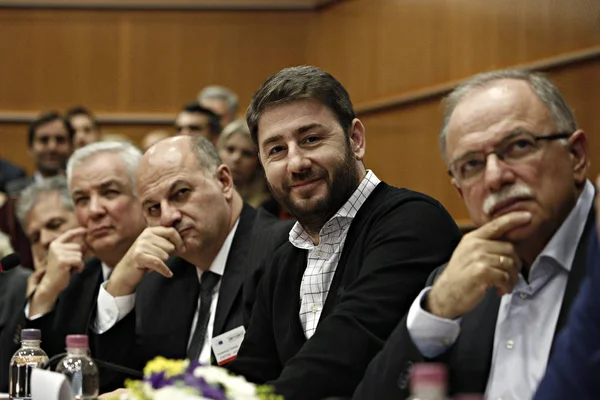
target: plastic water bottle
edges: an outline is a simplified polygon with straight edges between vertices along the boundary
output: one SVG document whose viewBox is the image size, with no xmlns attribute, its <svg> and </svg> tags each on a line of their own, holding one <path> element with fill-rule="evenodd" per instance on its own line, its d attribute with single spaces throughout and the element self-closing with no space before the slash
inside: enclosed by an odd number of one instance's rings
<svg viewBox="0 0 600 400">
<path fill-rule="evenodd" d="M 41 331 L 37 329 L 23 329 L 21 332 L 21 347 L 13 356 L 10 361 L 9 392 L 10 399 L 31 399 L 31 393 L 30 384 L 32 368 L 43 368 L 49 361 L 47 354 L 40 348 L 41 338 Z"/>
<path fill-rule="evenodd" d="M 71 389 L 75 399 L 79 400 L 88 399 L 96 399 L 99 393 L 99 375 L 98 368 L 90 356 L 88 337 L 87 335 L 68 335 L 66 339 L 67 355 L 57 365 L 56 372 L 66 375 L 71 385 Z"/>
<path fill-rule="evenodd" d="M 435 363 L 424 363 L 420 364 L 416 364 L 412 367 L 410 384 L 411 390 L 411 395 L 408 399 L 415 400 L 442 400 L 446 399 L 447 389 L 447 370 L 445 364 Z"/>
</svg>

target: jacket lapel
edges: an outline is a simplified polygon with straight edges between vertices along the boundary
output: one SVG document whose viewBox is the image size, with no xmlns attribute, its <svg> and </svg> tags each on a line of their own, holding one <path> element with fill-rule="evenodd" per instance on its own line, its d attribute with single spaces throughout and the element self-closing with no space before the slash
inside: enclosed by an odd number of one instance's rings
<svg viewBox="0 0 600 400">
<path fill-rule="evenodd" d="M 555 331 L 555 340 L 559 331 L 564 327 L 567 322 L 571 306 L 576 297 L 579 292 L 580 286 L 586 275 L 587 267 L 587 250 L 590 236 L 594 226 L 595 218 L 594 206 L 590 212 L 580 241 L 577 248 L 569 276 Z"/>
<path fill-rule="evenodd" d="M 102 283 L 102 262 L 94 256 L 85 263 L 85 267 L 79 276 L 74 277 L 73 279 L 78 279 L 81 284 L 72 286 L 79 291 L 78 295 L 78 303 L 67 307 L 71 313 L 70 317 L 63 315 L 65 321 L 67 321 L 70 328 L 66 329 L 68 333 L 86 333 L 95 317 L 95 306 L 98 296 L 98 292 Z M 78 313 L 76 310 L 82 310 Z"/>
<path fill-rule="evenodd" d="M 486 388 L 492 361 L 496 323 L 501 299 L 496 293 L 496 288 L 490 288 L 483 300 L 472 312 L 465 316 L 461 323 L 461 333 L 458 340 L 450 353 L 452 368 L 450 372 L 450 382 L 452 382 L 452 392 L 479 393 L 484 393 Z"/>
<path fill-rule="evenodd" d="M 244 204 L 240 217 L 239 223 L 231 245 L 220 287 L 213 330 L 213 337 L 222 334 L 227 329 L 232 329 L 237 326 L 227 326 L 228 319 L 234 312 L 233 308 L 238 297 L 240 322 L 239 325 L 243 324 L 241 305 L 242 290 L 245 277 L 245 266 L 248 262 L 247 258 L 250 240 L 250 236 L 256 212 L 251 206 Z"/>
</svg>

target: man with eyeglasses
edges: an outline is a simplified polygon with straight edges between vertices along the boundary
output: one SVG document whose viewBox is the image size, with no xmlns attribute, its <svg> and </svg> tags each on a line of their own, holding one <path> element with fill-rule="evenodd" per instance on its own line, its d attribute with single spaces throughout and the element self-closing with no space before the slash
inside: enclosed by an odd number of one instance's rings
<svg viewBox="0 0 600 400">
<path fill-rule="evenodd" d="M 207 139 L 215 146 L 216 146 L 221 130 L 220 121 L 220 117 L 209 109 L 201 106 L 197 103 L 193 102 L 185 106 L 178 115 L 175 121 L 175 127 L 179 135 L 200 135 Z"/>
<path fill-rule="evenodd" d="M 448 166 L 453 186 L 457 189 L 478 229 L 464 236 L 448 264 L 435 271 L 405 317 L 399 324 L 383 349 L 371 363 L 363 380 L 354 395 L 355 399 L 395 399 L 407 397 L 411 365 L 421 362 L 442 362 L 449 368 L 449 393 L 480 393 L 491 399 L 530 399 L 544 373 L 556 334 L 565 323 L 567 315 L 586 270 L 585 252 L 594 220 L 593 200 L 594 188 L 586 178 L 589 163 L 586 134 L 577 127 L 573 114 L 556 87 L 542 75 L 516 70 L 505 70 L 476 75 L 458 86 L 446 99 L 446 110 L 440 140 L 442 153 Z"/>
</svg>

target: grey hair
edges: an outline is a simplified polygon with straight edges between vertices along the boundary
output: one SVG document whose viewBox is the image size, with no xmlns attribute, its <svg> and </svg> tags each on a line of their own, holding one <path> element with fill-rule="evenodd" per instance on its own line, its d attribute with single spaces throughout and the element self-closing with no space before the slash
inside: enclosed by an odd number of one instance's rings
<svg viewBox="0 0 600 400">
<path fill-rule="evenodd" d="M 456 107 L 465 96 L 473 90 L 482 88 L 494 81 L 507 79 L 514 80 L 521 80 L 526 82 L 537 96 L 549 110 L 559 131 L 571 133 L 577 131 L 577 124 L 572 111 L 556 86 L 544 75 L 540 73 L 516 69 L 507 69 L 482 73 L 472 76 L 458 85 L 443 101 L 445 108 L 442 127 L 439 137 L 439 143 L 444 160 L 448 163 L 446 151 L 446 140 L 448 132 L 448 125 L 451 117 Z"/>
<path fill-rule="evenodd" d="M 251 137 L 250 130 L 247 123 L 245 119 L 237 119 L 226 126 L 221 133 L 219 137 L 217 145 L 217 149 L 222 149 L 225 145 L 228 139 L 233 135 L 237 133 L 245 135 L 250 141 L 254 147 L 254 143 Z"/>
<path fill-rule="evenodd" d="M 216 85 L 212 85 L 204 88 L 198 95 L 198 102 L 200 102 L 204 99 L 220 99 L 226 101 L 228 107 L 229 113 L 233 116 L 237 113 L 239 104 L 238 95 L 231 90 L 225 87 Z"/>
<path fill-rule="evenodd" d="M 216 149 L 212 143 L 201 135 L 190 135 L 190 147 L 196 158 L 201 169 L 209 176 L 214 176 L 218 167 L 223 163 Z"/>
<path fill-rule="evenodd" d="M 112 153 L 118 155 L 126 167 L 127 173 L 131 183 L 133 194 L 137 197 L 137 192 L 135 182 L 135 174 L 142 157 L 141 151 L 131 143 L 126 141 L 102 141 L 89 144 L 75 151 L 71 156 L 68 162 L 66 171 L 68 184 L 70 189 L 73 173 L 75 168 L 83 163 L 87 160 L 101 153 Z"/>
<path fill-rule="evenodd" d="M 70 195 L 69 189 L 67 184 L 67 180 L 63 175 L 58 175 L 53 177 L 46 179 L 39 183 L 35 182 L 28 186 L 20 195 L 16 204 L 16 217 L 24 231 L 26 228 L 26 217 L 42 196 L 52 192 L 59 193 L 64 209 L 71 211 L 73 211 L 74 207 Z"/>
</svg>

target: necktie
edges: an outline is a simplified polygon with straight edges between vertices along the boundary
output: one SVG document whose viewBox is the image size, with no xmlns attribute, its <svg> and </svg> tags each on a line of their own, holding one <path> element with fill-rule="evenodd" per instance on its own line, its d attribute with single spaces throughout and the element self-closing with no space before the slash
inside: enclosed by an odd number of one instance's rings
<svg viewBox="0 0 600 400">
<path fill-rule="evenodd" d="M 201 276 L 200 289 L 200 306 L 198 309 L 198 317 L 196 326 L 187 353 L 187 358 L 194 361 L 198 360 L 204 344 L 209 319 L 212 300 L 212 296 L 213 290 L 220 278 L 220 276 L 210 271 L 204 271 Z"/>
</svg>

